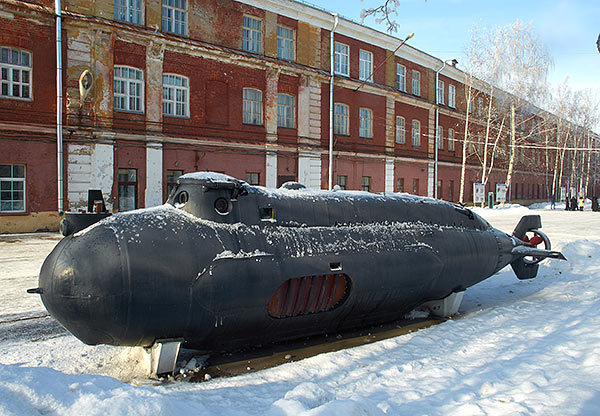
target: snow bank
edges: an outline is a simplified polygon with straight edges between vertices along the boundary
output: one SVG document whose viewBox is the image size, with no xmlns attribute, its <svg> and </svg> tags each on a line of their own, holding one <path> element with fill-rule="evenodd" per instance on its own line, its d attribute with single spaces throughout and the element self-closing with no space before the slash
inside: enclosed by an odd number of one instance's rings
<svg viewBox="0 0 600 416">
<path fill-rule="evenodd" d="M 509 268 L 466 291 L 460 318 L 418 332 L 350 349 L 321 355 L 255 373 L 196 384 L 181 382 L 158 383 L 139 379 L 123 383 L 126 376 L 118 371 L 121 366 L 130 371 L 143 368 L 142 361 L 132 366 L 127 349 L 102 346 L 89 348 L 64 331 L 57 331 L 47 338 L 37 339 L 30 333 L 0 341 L 0 415 L 42 414 L 57 415 L 170 415 L 193 414 L 222 416 L 239 415 L 441 415 L 502 415 L 506 414 L 589 415 L 600 414 L 600 284 L 600 214 L 591 212 L 578 213 L 544 210 L 525 212 L 542 214 L 543 230 L 549 235 L 555 248 L 563 251 L 569 262 L 548 261 L 542 262 L 538 278 L 519 282 Z M 26 262 L 19 262 L 19 252 L 0 241 L 0 250 L 11 272 L 1 274 L 0 300 L 15 295 L 6 284 L 14 273 L 25 275 L 22 280 L 33 280 Z M 523 214 L 523 208 L 514 207 L 506 210 L 477 210 L 495 226 L 510 232 Z M 0 331 L 4 330 L 2 322 L 11 311 L 1 308 Z"/>
</svg>

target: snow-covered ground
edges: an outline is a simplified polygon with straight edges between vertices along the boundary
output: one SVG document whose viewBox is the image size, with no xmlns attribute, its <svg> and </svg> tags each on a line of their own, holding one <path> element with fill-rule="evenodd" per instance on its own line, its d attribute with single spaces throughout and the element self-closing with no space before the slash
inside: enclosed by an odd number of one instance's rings
<svg viewBox="0 0 600 416">
<path fill-rule="evenodd" d="M 476 210 L 498 228 L 510 233 L 521 216 L 533 213 L 542 215 L 543 229 L 553 242 L 553 248 L 564 252 L 569 262 L 544 261 L 536 279 L 519 281 L 509 268 L 468 290 L 460 309 L 461 317 L 421 331 L 359 347 L 321 355 L 243 376 L 210 380 L 203 383 L 139 381 L 136 371 L 143 367 L 134 351 L 126 348 L 84 345 L 59 326 L 46 312 L 37 295 L 27 295 L 24 290 L 37 286 L 37 274 L 44 258 L 58 241 L 58 235 L 0 236 L 0 415 L 180 415 L 184 414 L 225 416 L 234 415 L 495 415 L 503 414 L 600 415 L 600 213 L 552 211 L 542 204 L 536 211 L 514 205 L 506 209 Z"/>
</svg>

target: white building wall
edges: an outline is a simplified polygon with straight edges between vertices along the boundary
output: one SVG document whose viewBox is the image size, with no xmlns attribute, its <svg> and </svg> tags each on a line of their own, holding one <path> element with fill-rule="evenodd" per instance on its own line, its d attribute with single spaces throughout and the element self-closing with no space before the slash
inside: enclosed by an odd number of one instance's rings
<svg viewBox="0 0 600 416">
<path fill-rule="evenodd" d="M 69 202 L 69 210 L 74 211 L 87 208 L 88 189 L 101 189 L 106 203 L 107 209 L 112 209 L 111 196 L 113 183 L 114 169 L 114 148 L 112 144 L 89 143 L 87 144 L 68 144 L 67 159 L 68 163 L 67 172 L 67 194 Z"/>
</svg>

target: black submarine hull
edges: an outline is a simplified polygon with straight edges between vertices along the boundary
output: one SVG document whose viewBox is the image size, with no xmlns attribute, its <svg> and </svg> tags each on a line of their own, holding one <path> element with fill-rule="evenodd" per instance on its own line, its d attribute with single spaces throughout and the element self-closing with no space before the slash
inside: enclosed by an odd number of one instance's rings
<svg viewBox="0 0 600 416">
<path fill-rule="evenodd" d="M 38 290 L 49 313 L 86 344 L 149 346 L 159 339 L 183 339 L 187 347 L 208 351 L 234 349 L 391 321 L 401 318 L 420 304 L 460 292 L 525 256 L 525 252 L 514 253 L 515 247 L 525 245 L 521 240 L 495 229 L 471 211 L 446 203 L 432 203 L 422 198 L 377 196 L 353 193 L 294 191 L 273 192 L 229 180 L 215 180 L 210 176 L 182 180 L 166 205 L 112 216 L 62 240 L 46 260 L 41 270 Z"/>
</svg>

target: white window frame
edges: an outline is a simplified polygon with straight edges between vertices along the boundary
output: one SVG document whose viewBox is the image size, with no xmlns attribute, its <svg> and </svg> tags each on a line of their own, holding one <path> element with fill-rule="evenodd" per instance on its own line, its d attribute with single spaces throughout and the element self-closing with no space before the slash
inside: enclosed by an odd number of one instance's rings
<svg viewBox="0 0 600 416">
<path fill-rule="evenodd" d="M 188 4 L 188 0 L 162 0 L 162 16 L 161 23 L 163 32 L 178 34 L 183 36 L 187 35 L 187 28 L 188 14 L 187 10 Z"/>
<path fill-rule="evenodd" d="M 453 151 L 455 150 L 454 129 L 450 128 L 448 130 L 448 149 L 449 151 Z"/>
<path fill-rule="evenodd" d="M 113 97 L 114 110 L 126 112 L 140 113 L 144 113 L 144 75 L 142 70 L 134 67 L 122 65 L 114 65 Z"/>
<path fill-rule="evenodd" d="M 22 164 L 0 164 L 3 169 L 0 169 L 0 213 L 11 213 L 26 212 L 26 166 Z M 15 167 L 22 167 L 23 176 L 16 176 Z M 22 202 L 22 209 L 14 209 L 12 204 Z M 9 174 L 4 173 L 7 167 L 10 172 Z M 2 208 L 11 205 L 10 209 L 4 209 Z M 15 198 L 15 196 L 21 194 L 21 198 Z"/>
<path fill-rule="evenodd" d="M 406 92 L 406 67 L 403 65 L 397 63 L 396 66 L 396 85 L 397 89 L 401 91 Z"/>
<path fill-rule="evenodd" d="M 344 43 L 335 42 L 334 47 L 334 73 L 338 75 L 349 76 L 349 55 L 350 47 Z"/>
<path fill-rule="evenodd" d="M 243 88 L 243 123 L 253 125 L 263 125 L 263 96 L 261 90 L 254 88 Z"/>
<path fill-rule="evenodd" d="M 345 104 L 341 103 L 334 103 L 334 134 L 348 136 L 349 134 L 349 106 Z"/>
<path fill-rule="evenodd" d="M 359 137 L 364 138 L 373 138 L 373 113 L 371 109 L 367 108 L 359 108 Z"/>
<path fill-rule="evenodd" d="M 189 118 L 189 96 L 190 98 L 189 78 L 177 74 L 167 73 L 163 73 L 163 100 L 162 104 L 163 108 L 163 115 L 167 116 L 176 117 Z"/>
<path fill-rule="evenodd" d="M 360 49 L 359 52 L 359 80 L 363 81 L 367 81 L 367 80 L 372 82 L 373 66 L 373 56 L 372 52 L 367 51 Z"/>
<path fill-rule="evenodd" d="M 0 47 L 0 97 L 7 98 L 25 100 L 32 100 L 32 54 L 28 51 L 16 48 L 8 47 Z"/>
<path fill-rule="evenodd" d="M 397 144 L 405 144 L 406 142 L 406 122 L 404 117 L 400 116 L 396 116 L 396 126 L 395 130 L 396 136 L 395 140 Z"/>
<path fill-rule="evenodd" d="M 437 98 L 437 104 L 444 104 L 444 82 L 438 79 L 436 94 Z"/>
<path fill-rule="evenodd" d="M 448 106 L 452 108 L 455 108 L 455 87 L 453 84 L 449 84 L 448 87 Z"/>
<path fill-rule="evenodd" d="M 277 57 L 284 60 L 293 61 L 295 60 L 295 33 L 294 29 L 283 26 L 277 25 Z"/>
<path fill-rule="evenodd" d="M 412 94 L 416 96 L 420 96 L 420 72 L 416 70 L 412 70 L 412 75 L 411 79 L 412 83 Z"/>
<path fill-rule="evenodd" d="M 478 97 L 477 102 L 477 117 L 482 117 L 483 113 L 483 99 L 482 97 Z"/>
<path fill-rule="evenodd" d="M 141 25 L 143 24 L 142 5 L 142 0 L 114 0 L 113 6 L 114 15 L 114 19 L 117 20 L 131 23 Z"/>
<path fill-rule="evenodd" d="M 293 95 L 284 93 L 278 93 L 277 102 L 277 117 L 278 127 L 287 128 L 295 128 L 295 98 Z"/>
<path fill-rule="evenodd" d="M 444 149 L 443 142 L 443 128 L 442 126 L 438 126 L 436 136 L 436 141 L 438 149 L 438 150 L 442 150 Z"/>
<path fill-rule="evenodd" d="M 262 39 L 263 23 L 261 19 L 254 16 L 243 15 L 242 28 L 242 49 L 246 51 L 258 54 L 262 54 Z"/>
<path fill-rule="evenodd" d="M 421 147 L 421 132 L 420 121 L 418 120 L 412 120 L 412 146 L 415 147 Z"/>
<path fill-rule="evenodd" d="M 367 192 L 371 192 L 372 183 L 372 179 L 371 176 L 362 176 L 361 181 L 361 190 Z"/>
</svg>

